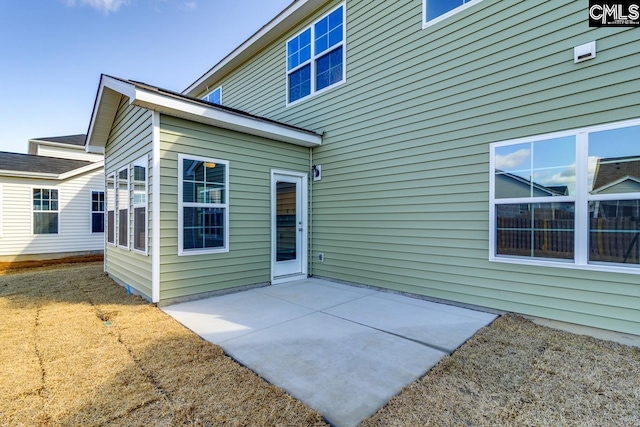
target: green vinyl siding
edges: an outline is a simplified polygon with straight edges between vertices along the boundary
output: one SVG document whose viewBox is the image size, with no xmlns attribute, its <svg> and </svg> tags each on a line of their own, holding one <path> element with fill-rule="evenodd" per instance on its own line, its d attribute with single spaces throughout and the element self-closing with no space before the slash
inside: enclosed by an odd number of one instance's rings
<svg viewBox="0 0 640 427">
<path fill-rule="evenodd" d="M 160 136 L 161 144 L 161 223 L 160 262 L 161 300 L 217 291 L 235 287 L 268 283 L 270 279 L 271 229 L 271 198 L 270 173 L 272 169 L 278 169 L 305 172 L 309 171 L 309 149 L 162 115 Z M 229 161 L 229 253 L 178 256 L 178 154 L 219 159 Z"/>
<path fill-rule="evenodd" d="M 489 143 L 640 117 L 640 41 L 637 28 L 589 28 L 587 0 L 538 2 L 486 0 L 423 30 L 421 1 L 375 2 L 352 0 L 346 1 L 347 42 L 346 83 L 334 89 L 286 107 L 285 41 L 339 2 L 331 1 L 217 84 L 225 84 L 225 105 L 324 133 L 323 145 L 313 149 L 313 163 L 322 165 L 323 180 L 312 183 L 312 213 L 311 270 L 312 274 L 461 302 L 631 333 L 640 331 L 640 290 L 638 275 L 495 263 L 489 262 Z M 578 64 L 573 63 L 573 47 L 597 40 L 597 58 Z M 326 255 L 323 264 L 316 261 L 319 251 Z"/>
<path fill-rule="evenodd" d="M 149 157 L 148 175 L 149 195 L 153 192 L 152 182 L 153 170 L 152 150 L 153 138 L 152 112 L 142 108 L 129 105 L 128 98 L 122 97 L 105 150 L 105 175 L 115 172 L 128 165 L 130 166 L 129 173 L 131 180 L 133 175 L 131 165 L 145 155 Z M 152 198 L 148 197 L 147 221 L 149 225 L 147 233 L 149 256 L 133 251 L 133 224 L 132 191 L 129 191 L 129 229 L 130 249 L 126 250 L 109 244 L 106 245 L 106 271 L 124 285 L 128 285 L 150 298 L 152 294 L 152 283 L 151 238 Z"/>
</svg>

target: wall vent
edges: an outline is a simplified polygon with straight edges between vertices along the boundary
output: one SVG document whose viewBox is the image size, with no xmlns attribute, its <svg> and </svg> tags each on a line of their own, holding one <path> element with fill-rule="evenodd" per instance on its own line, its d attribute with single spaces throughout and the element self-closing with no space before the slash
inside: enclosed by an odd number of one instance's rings
<svg viewBox="0 0 640 427">
<path fill-rule="evenodd" d="M 577 63 L 592 59 L 596 57 L 596 41 L 594 41 L 578 46 L 574 47 L 574 63 Z"/>
</svg>

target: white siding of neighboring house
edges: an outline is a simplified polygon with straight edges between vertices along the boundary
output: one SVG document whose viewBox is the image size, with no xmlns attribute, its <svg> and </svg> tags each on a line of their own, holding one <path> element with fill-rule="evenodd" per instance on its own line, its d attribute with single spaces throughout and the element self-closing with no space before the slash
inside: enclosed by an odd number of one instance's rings
<svg viewBox="0 0 640 427">
<path fill-rule="evenodd" d="M 84 149 L 70 148 L 39 144 L 37 150 L 37 155 L 49 157 L 53 157 L 69 159 L 80 160 L 95 162 L 103 160 L 103 156 L 99 154 L 93 154 L 85 152 Z"/>
<path fill-rule="evenodd" d="M 5 259 L 20 255 L 55 254 L 59 255 L 100 251 L 104 249 L 104 233 L 91 233 L 91 190 L 104 191 L 103 168 L 98 169 L 63 181 L 24 178 L 0 177 L 0 226 L 0 257 Z M 59 217 L 58 234 L 44 235 L 34 235 L 32 229 L 32 220 L 33 188 L 58 188 L 59 206 Z"/>
</svg>

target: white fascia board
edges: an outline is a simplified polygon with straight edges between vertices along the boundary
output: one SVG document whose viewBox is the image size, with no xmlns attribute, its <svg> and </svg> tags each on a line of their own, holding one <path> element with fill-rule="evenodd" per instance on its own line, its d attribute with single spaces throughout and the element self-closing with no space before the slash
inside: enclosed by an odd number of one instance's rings
<svg viewBox="0 0 640 427">
<path fill-rule="evenodd" d="M 249 134 L 307 147 L 321 146 L 322 139 L 321 135 L 310 132 L 299 130 L 267 121 L 249 117 L 219 108 L 211 107 L 186 100 L 170 97 L 154 91 L 149 91 L 136 87 L 136 95 L 132 98 L 131 104 L 172 116 Z"/>
<path fill-rule="evenodd" d="M 242 44 L 234 50 L 211 69 L 182 92 L 183 94 L 194 97 L 208 88 L 214 87 L 206 82 L 218 80 L 216 75 L 222 76 L 228 68 L 233 68 L 238 63 L 255 54 L 278 37 L 282 35 L 309 14 L 327 2 L 327 0 L 295 0 L 289 6 Z"/>
<path fill-rule="evenodd" d="M 30 146 L 32 142 L 35 145 L 44 145 L 56 147 L 61 148 L 71 149 L 82 150 L 84 151 L 84 146 L 75 145 L 46 141 L 35 139 L 31 139 L 29 140 Z"/>
<path fill-rule="evenodd" d="M 55 180 L 59 179 L 59 175 L 50 173 L 42 173 L 23 171 L 0 170 L 0 176 L 14 177 L 25 178 L 44 179 L 51 180 Z"/>
<path fill-rule="evenodd" d="M 131 98 L 135 96 L 135 87 L 131 84 L 106 76 L 102 76 L 94 109 L 88 131 L 85 149 L 87 153 L 95 153 L 104 154 L 104 148 L 106 145 L 107 139 L 111 129 L 111 123 L 102 123 L 103 115 L 101 110 L 105 108 L 112 110 L 114 101 L 110 98 L 115 94 L 127 96 Z"/>
<path fill-rule="evenodd" d="M 89 165 L 61 174 L 60 174 L 58 179 L 63 180 L 91 171 L 102 168 L 104 168 L 104 161 L 99 161 Z"/>
</svg>

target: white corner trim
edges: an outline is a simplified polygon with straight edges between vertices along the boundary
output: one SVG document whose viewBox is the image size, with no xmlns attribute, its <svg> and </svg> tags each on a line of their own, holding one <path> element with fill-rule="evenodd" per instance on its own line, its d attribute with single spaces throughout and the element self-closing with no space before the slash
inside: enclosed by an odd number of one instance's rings
<svg viewBox="0 0 640 427">
<path fill-rule="evenodd" d="M 152 225 L 151 229 L 152 241 L 151 253 L 152 269 L 152 302 L 157 304 L 160 300 L 160 234 L 160 189 L 161 185 L 160 180 L 160 114 L 157 112 L 153 112 L 152 119 L 153 134 L 152 143 L 152 192 L 151 196 L 152 202 Z"/>
</svg>

